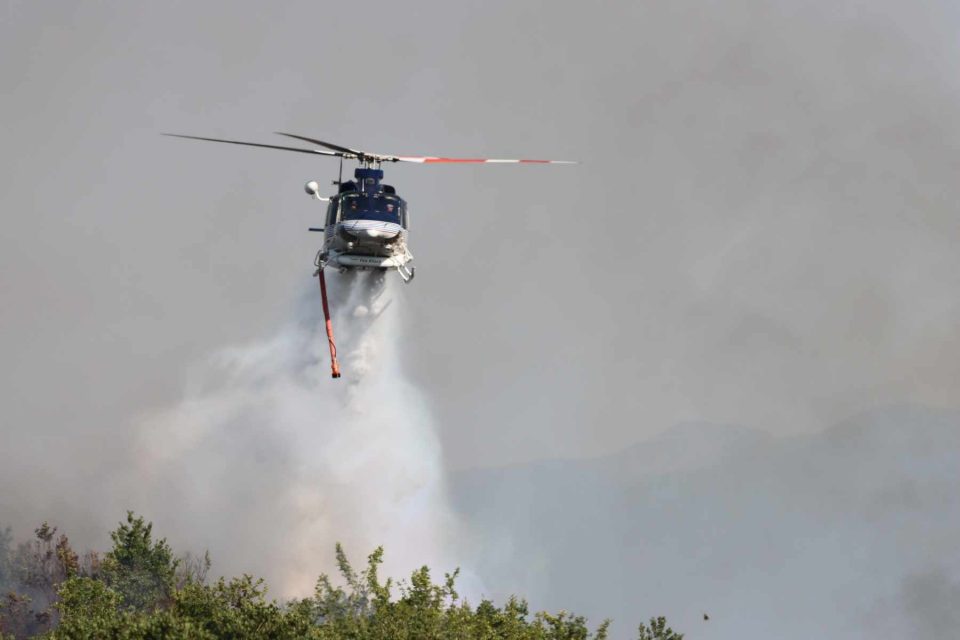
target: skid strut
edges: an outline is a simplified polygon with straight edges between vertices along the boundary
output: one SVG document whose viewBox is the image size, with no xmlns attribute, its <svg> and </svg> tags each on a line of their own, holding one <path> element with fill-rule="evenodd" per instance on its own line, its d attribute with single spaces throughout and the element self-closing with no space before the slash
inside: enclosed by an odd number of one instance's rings
<svg viewBox="0 0 960 640">
<path fill-rule="evenodd" d="M 328 339 L 331 357 L 331 370 L 332 378 L 341 378 L 337 356 L 332 324 L 327 298 L 327 294 L 323 267 L 319 266 L 318 273 L 322 300 L 322 304 L 325 320 L 326 331 Z"/>
<path fill-rule="evenodd" d="M 398 272 L 405 283 L 409 283 L 414 278 L 415 274 L 415 267 L 408 268 L 402 264 L 396 267 Z"/>
</svg>

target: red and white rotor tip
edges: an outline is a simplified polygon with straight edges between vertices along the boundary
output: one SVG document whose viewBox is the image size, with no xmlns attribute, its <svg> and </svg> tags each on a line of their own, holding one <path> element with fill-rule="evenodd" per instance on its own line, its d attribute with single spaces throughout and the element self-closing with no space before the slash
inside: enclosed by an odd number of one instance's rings
<svg viewBox="0 0 960 640">
<path fill-rule="evenodd" d="M 577 161 L 559 160 L 521 159 L 467 158 L 434 157 L 426 156 L 397 156 L 396 160 L 402 162 L 420 163 L 424 164 L 443 163 L 470 163 L 477 164 L 481 163 L 500 164 L 577 164 Z"/>
</svg>

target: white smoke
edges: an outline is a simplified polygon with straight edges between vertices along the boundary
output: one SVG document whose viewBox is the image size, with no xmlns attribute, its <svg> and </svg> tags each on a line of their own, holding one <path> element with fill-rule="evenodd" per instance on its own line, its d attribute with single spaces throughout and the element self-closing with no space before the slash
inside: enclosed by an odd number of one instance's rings
<svg viewBox="0 0 960 640">
<path fill-rule="evenodd" d="M 213 556 L 215 573 L 229 575 L 247 572 L 266 577 L 275 597 L 309 594 L 320 572 L 333 572 L 333 543 L 343 542 L 356 567 L 378 544 L 386 547 L 385 571 L 398 576 L 424 564 L 445 572 L 454 568 L 448 546 L 456 526 L 445 497 L 442 457 L 434 423 L 421 395 L 405 380 L 397 351 L 401 333 L 400 293 L 397 279 L 364 273 L 328 277 L 343 378 L 332 380 L 318 286 L 302 301 L 296 319 L 263 342 L 225 349 L 200 367 L 191 377 L 185 396 L 177 406 L 151 414 L 142 421 L 130 501 L 180 548 L 206 546 Z"/>
</svg>

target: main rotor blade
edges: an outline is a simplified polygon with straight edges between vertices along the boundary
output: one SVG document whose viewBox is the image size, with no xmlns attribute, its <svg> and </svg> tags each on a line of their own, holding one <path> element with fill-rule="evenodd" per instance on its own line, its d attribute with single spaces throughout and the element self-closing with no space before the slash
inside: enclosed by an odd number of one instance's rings
<svg viewBox="0 0 960 640">
<path fill-rule="evenodd" d="M 434 163 L 485 163 L 508 164 L 524 163 L 543 164 L 579 164 L 575 161 L 559 160 L 521 159 L 501 159 L 479 158 L 459 158 L 437 157 L 403 156 L 397 157 L 395 161 L 429 164 Z"/>
<path fill-rule="evenodd" d="M 291 151 L 310 154 L 340 157 L 344 155 L 343 153 L 323 150 L 298 148 L 240 141 L 177 134 L 167 133 L 162 133 L 166 136 L 225 143 L 240 145 Z"/>
<path fill-rule="evenodd" d="M 277 134 L 319 145 L 332 150 L 308 149 L 223 139 L 167 133 L 162 135 L 182 138 L 258 147 L 345 158 L 356 158 L 362 160 L 375 160 L 379 162 L 406 162 L 424 164 L 444 163 L 495 164 L 577 164 L 577 161 L 528 159 L 458 158 L 426 156 L 394 156 L 366 152 L 295 134 L 276 132 Z"/>
<path fill-rule="evenodd" d="M 577 161 L 527 159 L 504 159 L 470 158 L 431 157 L 421 156 L 396 156 L 364 152 L 300 135 L 281 132 L 274 132 L 280 135 L 313 143 L 347 154 L 352 154 L 358 157 L 366 157 L 385 162 L 439 163 L 494 163 L 507 164 L 522 163 L 545 164 L 577 164 Z"/>
<path fill-rule="evenodd" d="M 295 134 L 280 132 L 275 132 L 276 134 L 316 144 L 342 153 L 355 155 L 356 156 L 375 156 L 378 154 L 371 154 L 315 139 Z"/>
</svg>

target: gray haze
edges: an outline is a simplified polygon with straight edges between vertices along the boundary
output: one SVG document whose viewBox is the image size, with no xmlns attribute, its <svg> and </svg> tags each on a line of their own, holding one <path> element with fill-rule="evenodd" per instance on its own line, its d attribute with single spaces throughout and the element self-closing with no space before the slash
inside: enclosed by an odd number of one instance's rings
<svg viewBox="0 0 960 640">
<path fill-rule="evenodd" d="M 499 599 L 512 590 L 533 595 L 539 603 L 556 609 L 575 601 L 579 610 L 614 617 L 613 636 L 621 638 L 645 611 L 661 612 L 692 637 L 721 638 L 933 638 L 947 640 L 957 636 L 960 559 L 960 486 L 960 412 L 938 412 L 898 405 L 863 414 L 817 434 L 783 437 L 731 425 L 687 422 L 611 456 L 573 460 L 556 460 L 456 473 L 450 486 L 464 525 L 487 544 L 472 553 L 473 565 Z"/>
<path fill-rule="evenodd" d="M 50 517 L 82 544 L 104 546 L 105 532 L 131 506 L 120 480 L 135 465 L 143 421 L 182 403 L 190 370 L 225 348 L 261 343 L 299 316 L 317 240 L 305 232 L 321 212 L 301 191 L 304 180 L 334 178 L 333 160 L 161 138 L 162 131 L 267 141 L 280 129 L 389 153 L 549 157 L 582 161 L 573 167 L 388 167 L 388 178 L 410 202 L 418 279 L 402 291 L 407 317 L 397 347 L 409 382 L 429 403 L 448 473 L 551 458 L 575 459 L 612 453 L 689 420 L 733 424 L 793 443 L 852 416 L 901 403 L 958 410 L 960 290 L 958 147 L 960 135 L 956 4 L 945 2 L 784 1 L 565 3 L 528 1 L 356 3 L 63 3 L 8 1 L 0 5 L 0 147 L 0 355 L 0 520 L 23 532 Z M 889 608 L 903 624 L 942 625 L 960 574 L 955 551 L 945 550 L 942 562 L 887 567 Z M 542 593 L 549 604 L 605 616 L 587 595 Z M 916 546 L 954 530 L 933 515 L 924 531 L 908 530 L 900 544 Z M 497 594 L 526 583 L 504 569 L 479 578 Z M 158 520 L 171 509 L 157 508 L 158 530 L 186 542 L 193 532 Z M 148 504 L 165 504 L 164 486 L 137 486 Z M 468 515 L 495 507 L 478 498 L 458 507 Z M 793 615 L 816 615 L 809 600 L 796 599 Z M 794 580 L 812 585 L 822 578 L 798 573 Z M 537 571 L 520 554 L 516 571 Z M 636 617 L 658 612 L 640 602 Z M 243 558 L 220 557 L 232 569 Z"/>
<path fill-rule="evenodd" d="M 312 592 L 319 572 L 336 573 L 330 541 L 341 541 L 358 562 L 379 544 L 391 550 L 384 567 L 387 572 L 403 576 L 426 563 L 439 568 L 468 564 L 469 557 L 455 557 L 450 539 L 467 539 L 448 506 L 444 467 L 435 423 L 420 393 L 408 381 L 396 353 L 402 304 L 399 280 L 363 273 L 332 279 L 329 288 L 338 332 L 337 351 L 348 378 L 331 387 L 327 336 L 313 287 L 297 308 L 296 318 L 264 341 L 227 348 L 192 370 L 184 397 L 176 406 L 147 415 L 133 427 L 136 437 L 130 468 L 114 471 L 119 485 L 109 491 L 130 505 L 138 505 L 172 532 L 171 542 L 211 549 L 221 558 L 217 570 L 230 574 L 249 572 L 266 577 L 276 592 L 289 598 Z"/>
</svg>

